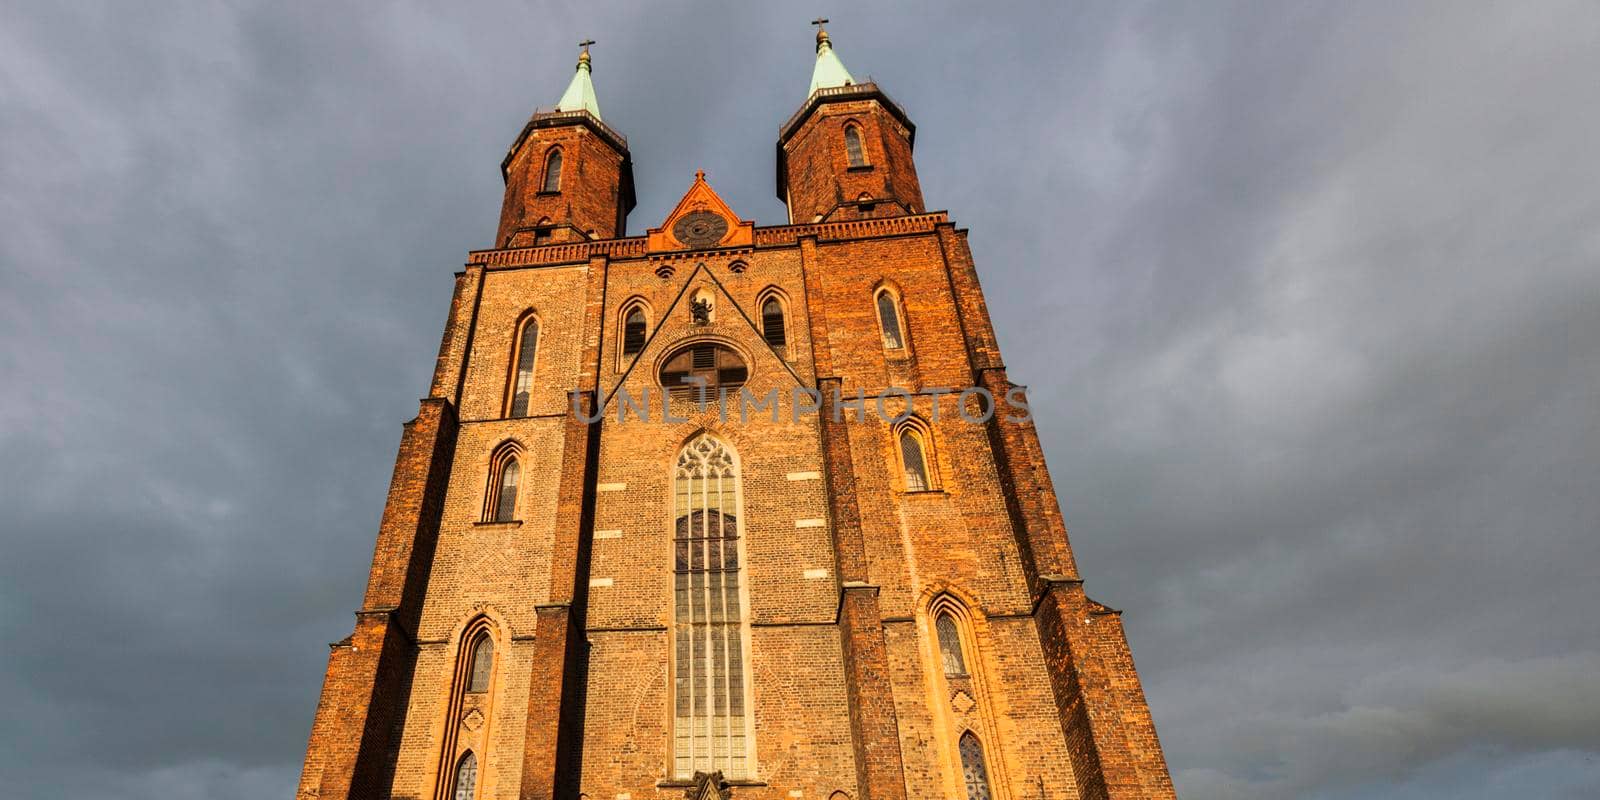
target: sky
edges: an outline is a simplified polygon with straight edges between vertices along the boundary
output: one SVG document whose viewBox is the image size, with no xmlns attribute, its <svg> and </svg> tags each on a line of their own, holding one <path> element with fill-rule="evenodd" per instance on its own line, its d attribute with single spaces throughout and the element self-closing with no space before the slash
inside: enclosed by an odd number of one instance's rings
<svg viewBox="0 0 1600 800">
<path fill-rule="evenodd" d="M 811 17 L 828 14 L 836 52 L 856 76 L 877 80 L 918 123 L 916 159 L 927 204 L 966 226 L 1012 380 L 1026 384 L 1089 594 L 1120 610 L 1180 796 L 1186 799 L 1600 797 L 1600 103 L 1600 5 L 1590 2 L 867 4 L 791 7 L 750 4 L 110 3 L 0 1 L 0 707 L 0 768 L 9 798 L 283 798 L 293 793 L 328 651 L 353 626 L 401 429 L 426 391 L 453 284 L 468 249 L 491 247 L 501 196 L 500 159 L 534 106 L 553 104 L 571 75 L 579 38 L 594 37 L 594 79 L 605 120 L 630 137 L 639 197 L 628 233 L 660 223 L 700 168 L 740 215 L 770 225 L 787 221 L 772 184 L 776 128 L 803 101 L 813 58 Z"/>
</svg>

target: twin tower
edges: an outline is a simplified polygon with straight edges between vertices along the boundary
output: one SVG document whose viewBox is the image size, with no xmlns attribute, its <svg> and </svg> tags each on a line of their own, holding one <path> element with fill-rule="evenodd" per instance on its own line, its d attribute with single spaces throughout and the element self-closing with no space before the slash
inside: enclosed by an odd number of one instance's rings
<svg viewBox="0 0 1600 800">
<path fill-rule="evenodd" d="M 782 126 L 777 147 L 777 196 L 787 204 L 791 223 L 921 214 L 925 208 L 912 157 L 915 128 L 903 110 L 872 83 L 856 83 L 834 53 L 827 32 L 818 31 L 818 58 L 807 103 Z M 631 159 L 625 137 L 603 122 L 593 86 L 590 54 L 585 46 L 569 86 L 554 109 L 533 114 L 501 163 L 506 190 L 496 244 L 504 248 L 621 237 L 635 202 Z"/>
<path fill-rule="evenodd" d="M 845 800 L 1171 798 L 1174 792 L 1117 612 L 1086 597 L 1022 387 L 1009 381 L 965 236 L 942 212 L 925 210 L 912 156 L 915 129 L 905 112 L 873 83 L 855 83 L 821 30 L 809 95 L 778 136 L 777 183 L 789 224 L 763 227 L 740 218 L 699 175 L 668 218 L 639 237 L 623 235 L 635 198 L 627 140 L 601 120 L 587 48 L 557 107 L 533 114 L 501 164 L 507 188 L 494 248 L 470 252 L 455 289 L 429 392 L 405 427 L 363 600 L 351 635 L 333 645 L 296 797 L 430 800 L 732 798 Z"/>
</svg>

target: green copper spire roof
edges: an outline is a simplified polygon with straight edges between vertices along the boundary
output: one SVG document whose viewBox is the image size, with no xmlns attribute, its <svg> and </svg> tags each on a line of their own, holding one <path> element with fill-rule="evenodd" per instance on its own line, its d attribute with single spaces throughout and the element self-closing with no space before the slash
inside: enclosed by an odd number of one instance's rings
<svg viewBox="0 0 1600 800">
<path fill-rule="evenodd" d="M 562 112 L 577 111 L 587 111 L 597 119 L 601 118 L 600 112 L 591 76 L 591 57 L 587 46 L 593 42 L 585 41 L 577 65 L 576 72 L 557 105 L 557 110 Z"/>
<path fill-rule="evenodd" d="M 828 34 L 820 25 L 817 35 L 817 56 L 809 90 L 808 97 L 819 89 L 851 85 L 855 82 L 833 50 Z"/>
</svg>

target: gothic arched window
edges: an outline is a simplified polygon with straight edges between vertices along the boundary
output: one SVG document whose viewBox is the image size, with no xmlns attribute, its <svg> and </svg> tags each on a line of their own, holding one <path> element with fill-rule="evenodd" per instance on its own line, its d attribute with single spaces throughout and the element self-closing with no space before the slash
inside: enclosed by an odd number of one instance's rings
<svg viewBox="0 0 1600 800">
<path fill-rule="evenodd" d="M 469 750 L 461 759 L 457 767 L 454 782 L 453 800 L 474 800 L 477 776 L 477 757 Z"/>
<path fill-rule="evenodd" d="M 647 322 L 645 313 L 641 305 L 634 305 L 625 312 L 624 317 L 622 341 L 622 355 L 629 356 L 639 353 L 645 345 L 647 333 Z"/>
<path fill-rule="evenodd" d="M 513 358 L 514 370 L 513 386 L 509 412 L 508 416 L 515 418 L 529 415 L 532 386 L 539 334 L 538 319 L 530 314 L 522 323 L 516 334 Z"/>
<path fill-rule="evenodd" d="M 764 340 L 771 346 L 777 348 L 783 348 L 786 344 L 786 329 L 784 311 L 782 301 L 774 294 L 766 297 L 761 306 L 762 331 Z"/>
<path fill-rule="evenodd" d="M 548 192 L 556 192 L 560 189 L 563 160 L 561 150 L 557 149 L 550 152 L 546 161 L 541 191 Z"/>
<path fill-rule="evenodd" d="M 680 778 L 720 770 L 730 778 L 748 777 L 752 772 L 744 648 L 747 635 L 740 581 L 737 462 L 733 453 L 718 439 L 703 433 L 679 451 L 674 481 L 674 603 L 673 774 Z"/>
<path fill-rule="evenodd" d="M 884 347 L 890 350 L 897 350 L 905 348 L 898 299 L 893 292 L 886 288 L 879 290 L 875 299 L 882 334 Z"/>
<path fill-rule="evenodd" d="M 948 613 L 940 613 L 936 619 L 935 626 L 944 673 L 948 677 L 957 677 L 966 676 L 967 672 L 962 651 L 959 632 L 955 619 Z"/>
<path fill-rule="evenodd" d="M 520 474 L 519 456 L 522 449 L 515 441 L 503 443 L 491 456 L 489 468 L 489 485 L 485 500 L 483 520 L 487 522 L 508 522 L 516 520 L 516 506 Z"/>
<path fill-rule="evenodd" d="M 858 127 L 854 125 L 847 125 L 844 130 L 845 143 L 849 167 L 861 167 L 866 165 L 860 132 Z"/>
<path fill-rule="evenodd" d="M 976 735 L 969 731 L 960 736 L 958 747 L 962 765 L 962 771 L 968 800 L 990 800 L 991 795 L 982 747 Z"/>
<path fill-rule="evenodd" d="M 487 633 L 483 633 L 473 647 L 466 691 L 470 693 L 479 693 L 488 691 L 490 679 L 492 674 L 494 650 L 493 642 Z"/>
<path fill-rule="evenodd" d="M 899 428 L 898 441 L 904 478 L 905 491 L 910 492 L 930 491 L 933 487 L 928 466 L 928 454 L 923 431 L 913 424 L 905 424 Z"/>
</svg>

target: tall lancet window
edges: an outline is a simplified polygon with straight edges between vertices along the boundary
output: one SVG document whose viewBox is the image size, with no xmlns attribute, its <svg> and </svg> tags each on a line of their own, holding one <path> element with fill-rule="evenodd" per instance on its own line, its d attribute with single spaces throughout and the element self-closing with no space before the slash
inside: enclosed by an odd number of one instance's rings
<svg viewBox="0 0 1600 800">
<path fill-rule="evenodd" d="M 453 795 L 453 800 L 474 800 L 477 775 L 477 760 L 474 754 L 469 751 L 461 759 L 458 765 L 455 777 L 455 789 Z"/>
<path fill-rule="evenodd" d="M 875 300 L 877 307 L 884 347 L 891 350 L 904 349 L 904 340 L 901 329 L 899 309 L 896 297 L 887 288 L 878 292 Z"/>
<path fill-rule="evenodd" d="M 937 617 L 935 626 L 944 672 L 947 677 L 965 677 L 967 672 L 961 648 L 960 637 L 954 617 L 947 613 L 942 613 Z"/>
<path fill-rule="evenodd" d="M 515 418 L 524 417 L 529 414 L 530 403 L 539 331 L 538 319 L 530 315 L 517 331 L 513 362 L 515 371 L 512 396 L 508 416 Z"/>
<path fill-rule="evenodd" d="M 708 435 L 699 435 L 680 451 L 675 471 L 674 524 L 674 703 L 673 773 L 680 778 L 720 770 L 730 778 L 748 777 L 752 770 L 749 756 L 751 736 L 745 677 L 745 620 L 740 585 L 739 524 L 737 513 L 739 475 L 735 455 L 722 442 Z"/>
<path fill-rule="evenodd" d="M 968 800 L 990 800 L 991 794 L 982 747 L 978 738 L 969 730 L 959 738 L 959 751 L 962 764 L 962 771 Z"/>
</svg>

